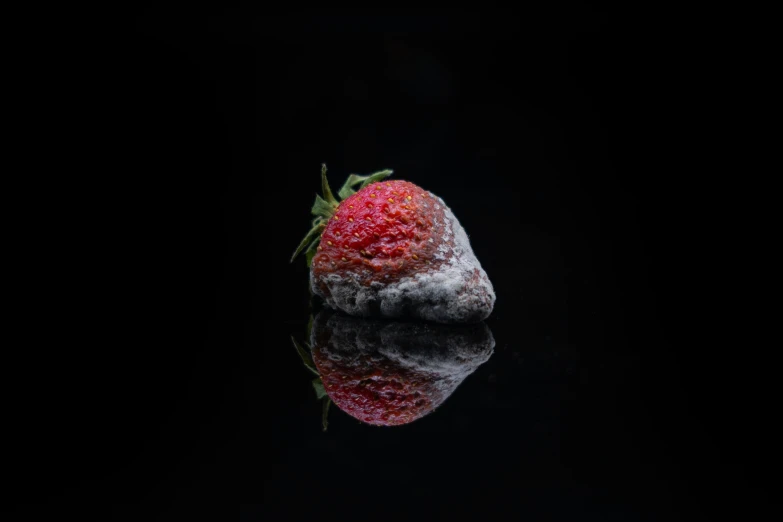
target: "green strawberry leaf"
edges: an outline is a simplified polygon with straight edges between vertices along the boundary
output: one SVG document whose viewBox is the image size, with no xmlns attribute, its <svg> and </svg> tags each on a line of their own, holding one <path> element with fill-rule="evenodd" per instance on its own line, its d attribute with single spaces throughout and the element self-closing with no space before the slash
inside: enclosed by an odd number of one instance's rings
<svg viewBox="0 0 783 522">
<path fill-rule="evenodd" d="M 317 244 L 317 240 L 326 226 L 323 222 L 320 222 L 311 229 L 299 245 L 292 256 L 289 262 L 293 262 L 296 257 L 312 243 L 315 241 Z"/>
<path fill-rule="evenodd" d="M 316 240 L 311 243 L 309 248 L 305 251 L 306 263 L 309 268 L 312 263 L 313 258 L 317 252 L 317 248 L 320 242 L 320 241 Z"/>
<path fill-rule="evenodd" d="M 359 189 L 360 190 L 365 187 L 372 183 L 377 182 L 388 177 L 392 175 L 393 171 L 388 169 L 381 171 L 377 172 L 370 175 L 363 181 Z"/>
<path fill-rule="evenodd" d="M 317 195 L 313 206 L 311 210 L 312 214 L 320 217 L 327 220 L 332 216 L 336 208 L 336 203 L 332 204 L 325 200 L 319 195 Z"/>
<path fill-rule="evenodd" d="M 322 164 L 321 178 L 322 182 L 322 191 L 324 195 L 325 201 L 335 207 L 339 203 L 334 197 L 330 188 L 328 182 L 326 175 L 327 169 L 325 164 Z"/>
<path fill-rule="evenodd" d="M 356 192 L 353 188 L 357 185 L 361 184 L 361 188 L 369 184 L 380 180 L 391 175 L 393 171 L 391 170 L 385 170 L 366 176 L 362 176 L 354 174 L 351 174 L 338 192 L 338 196 L 343 200 L 351 196 Z"/>
<path fill-rule="evenodd" d="M 338 192 L 338 196 L 343 200 L 347 198 L 356 192 L 353 188 L 355 186 L 363 181 L 368 177 L 366 176 L 360 176 L 355 174 L 351 174 L 347 179 L 343 185 Z"/>
</svg>

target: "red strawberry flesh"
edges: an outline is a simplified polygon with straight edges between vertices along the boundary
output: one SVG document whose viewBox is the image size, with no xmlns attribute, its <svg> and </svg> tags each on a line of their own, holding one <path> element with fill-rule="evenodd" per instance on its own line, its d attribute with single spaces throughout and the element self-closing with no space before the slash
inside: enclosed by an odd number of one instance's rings
<svg viewBox="0 0 783 522">
<path fill-rule="evenodd" d="M 431 261 L 440 243 L 438 232 L 440 227 L 434 222 L 436 200 L 427 192 L 408 181 L 397 180 L 372 184 L 341 202 L 321 236 L 320 248 L 313 260 L 314 274 L 327 273 L 340 268 L 350 268 L 359 274 L 364 283 L 381 279 L 390 282 L 419 271 Z"/>
</svg>

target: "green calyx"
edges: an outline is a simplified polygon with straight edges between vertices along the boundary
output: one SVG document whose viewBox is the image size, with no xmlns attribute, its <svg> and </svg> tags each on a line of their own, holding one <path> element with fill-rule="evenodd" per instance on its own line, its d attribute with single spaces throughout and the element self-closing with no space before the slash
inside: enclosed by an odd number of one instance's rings
<svg viewBox="0 0 783 522">
<path fill-rule="evenodd" d="M 390 176 L 394 171 L 386 169 L 366 176 L 361 176 L 351 173 L 337 194 L 342 200 L 346 199 L 358 191 L 352 189 L 359 184 L 360 185 L 358 190 L 365 188 L 369 184 L 380 181 Z"/>
<path fill-rule="evenodd" d="M 325 389 L 322 380 L 315 364 L 313 360 L 311 352 L 312 348 L 306 341 L 302 347 L 292 335 L 291 337 L 292 342 L 305 367 L 311 372 L 317 376 L 311 383 L 316 395 L 317 400 L 322 401 L 322 427 L 323 431 L 327 431 L 328 425 L 328 416 L 329 408 L 332 402 Z M 307 327 L 307 338 L 309 339 L 312 328 L 313 318 L 311 315 Z"/>
<path fill-rule="evenodd" d="M 339 200 L 335 198 L 329 186 L 326 174 L 326 165 L 322 164 L 321 179 L 323 196 L 317 195 L 311 212 L 315 217 L 312 223 L 312 227 L 295 251 L 289 262 L 293 262 L 304 250 L 308 268 L 316 252 L 321 235 L 329 220 L 338 208 L 339 203 L 370 184 L 384 179 L 392 174 L 392 170 L 384 170 L 365 176 L 361 176 L 354 174 L 350 175 L 338 192 Z M 358 185 L 358 190 L 353 189 Z"/>
</svg>

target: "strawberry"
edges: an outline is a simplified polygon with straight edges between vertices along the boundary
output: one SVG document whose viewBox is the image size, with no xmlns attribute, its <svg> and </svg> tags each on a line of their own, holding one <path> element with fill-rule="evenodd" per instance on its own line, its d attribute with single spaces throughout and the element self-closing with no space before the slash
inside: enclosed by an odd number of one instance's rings
<svg viewBox="0 0 783 522">
<path fill-rule="evenodd" d="M 310 231 L 292 257 L 292 261 L 301 251 L 306 251 L 312 292 L 323 298 L 329 306 L 355 316 L 397 318 L 406 316 L 443 323 L 477 322 L 490 316 L 496 297 L 492 285 L 474 254 L 464 229 L 442 199 L 408 181 L 386 179 L 393 171 L 387 170 L 367 176 L 351 175 L 338 194 L 342 201 L 338 201 L 333 195 L 326 179 L 326 169 L 322 166 L 323 197 L 317 196 L 312 211 L 316 218 Z M 360 184 L 358 192 L 352 189 Z"/>
<path fill-rule="evenodd" d="M 316 316 L 311 333 L 312 360 L 322 382 L 315 389 L 323 391 L 336 406 L 353 417 L 365 423 L 381 426 L 392 426 L 410 423 L 430 413 L 445 401 L 463 381 L 491 356 L 495 344 L 491 332 L 484 323 L 465 325 L 441 325 L 423 322 L 407 322 L 360 319 L 325 311 Z M 312 363 L 306 362 L 312 371 Z"/>
</svg>

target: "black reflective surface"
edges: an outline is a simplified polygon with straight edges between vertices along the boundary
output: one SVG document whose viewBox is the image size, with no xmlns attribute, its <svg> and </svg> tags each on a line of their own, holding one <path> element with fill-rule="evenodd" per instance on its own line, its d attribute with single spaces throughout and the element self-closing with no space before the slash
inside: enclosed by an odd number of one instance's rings
<svg viewBox="0 0 783 522">
<path fill-rule="evenodd" d="M 774 297 L 768 282 L 750 283 L 752 274 L 776 274 L 761 267 L 761 246 L 775 244 L 775 233 L 758 243 L 740 241 L 755 226 L 739 227 L 740 199 L 734 192 L 750 170 L 743 165 L 721 176 L 733 148 L 719 139 L 748 129 L 725 124 L 728 101 L 750 99 L 719 89 L 735 76 L 723 66 L 737 39 L 726 25 L 730 46 L 693 30 L 680 35 L 645 9 L 630 18 L 583 7 L 542 16 L 510 11 L 289 12 L 277 15 L 242 12 L 151 11 L 128 14 L 129 31 L 106 19 L 98 36 L 92 21 L 57 22 L 63 36 L 34 25 L 8 52 L 42 46 L 41 56 L 7 81 L 26 92 L 7 97 L 7 106 L 23 110 L 23 122 L 6 125 L 28 148 L 4 170 L 8 236 L 2 372 L 1 520 L 362 520 L 478 520 L 629 521 L 714 520 L 731 511 L 735 520 L 765 520 L 749 513 L 778 501 L 777 483 L 752 468 L 778 469 L 776 338 L 749 341 L 752 331 L 775 318 L 741 324 L 742 311 L 756 301 L 731 295 L 732 287 L 755 287 Z M 365 174 L 386 168 L 443 198 L 462 224 L 498 295 L 494 311 L 484 324 L 464 327 L 369 322 L 331 315 L 309 297 L 307 266 L 287 261 L 307 230 L 322 161 L 335 188 L 350 173 Z M 702 71 L 711 58 L 717 65 L 715 79 Z M 332 401 L 323 431 L 324 399 Z M 742 270 L 731 254 L 751 261 Z"/>
<path fill-rule="evenodd" d="M 264 355 L 286 374 L 285 391 L 278 390 L 272 410 L 276 429 L 263 432 L 277 451 L 257 455 L 265 463 L 264 510 L 307 517 L 330 512 L 357 519 L 376 509 L 380 518 L 451 516 L 490 517 L 504 520 L 526 515 L 554 520 L 660 520 L 695 501 L 688 488 L 688 470 L 678 456 L 686 440 L 679 431 L 694 429 L 679 403 L 685 399 L 670 381 L 671 373 L 656 373 L 659 363 L 648 351 L 655 347 L 638 341 L 634 350 L 624 349 L 625 341 L 591 332 L 564 338 L 562 330 L 541 330 L 521 316 L 487 321 L 499 342 L 492 356 L 474 370 L 439 407 L 411 423 L 388 427 L 368 426 L 367 418 L 386 405 L 384 392 L 372 396 L 363 408 L 349 402 L 347 409 L 354 415 L 332 409 L 325 433 L 321 428 L 321 406 L 311 386 L 312 376 L 280 335 L 283 352 Z M 347 320 L 335 341 L 333 332 L 313 334 L 316 365 L 325 351 L 340 351 L 339 378 L 355 383 L 368 375 L 389 374 L 387 358 L 357 363 L 356 337 L 372 337 L 364 351 L 372 352 L 385 346 L 394 351 L 394 341 L 380 342 L 383 324 L 362 325 L 359 320 Z M 258 434 L 270 427 L 267 419 L 252 418 Z M 304 318 L 290 326 L 293 336 L 306 329 Z M 338 389 L 340 402 L 358 393 Z M 584 319 L 592 323 L 605 321 L 597 312 Z M 300 487 L 308 490 L 310 502 L 300 502 Z M 677 435 L 663 422 L 678 422 Z M 258 393 L 276 393 L 268 386 L 263 386 Z M 307 464 L 312 457 L 318 459 L 314 470 Z M 393 392 L 392 400 L 400 400 L 400 391 Z M 264 404 L 264 415 L 270 415 L 270 405 Z"/>
</svg>

